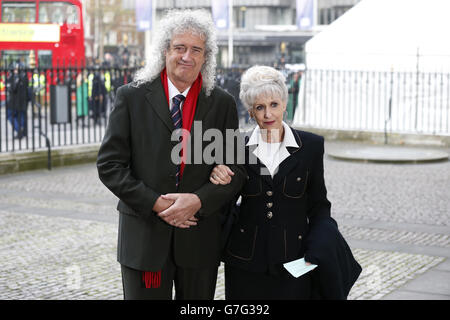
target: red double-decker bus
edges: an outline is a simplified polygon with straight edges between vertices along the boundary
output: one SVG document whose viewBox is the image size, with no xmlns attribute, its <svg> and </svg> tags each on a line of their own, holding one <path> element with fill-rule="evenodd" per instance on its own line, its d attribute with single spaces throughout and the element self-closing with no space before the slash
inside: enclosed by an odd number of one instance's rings
<svg viewBox="0 0 450 320">
<path fill-rule="evenodd" d="M 20 61 L 24 67 L 31 67 L 48 68 L 60 66 L 76 65 L 77 66 L 84 65 L 85 54 L 82 6 L 81 1 L 75 0 L 0 0 L 0 66 L 8 68 L 12 62 Z"/>
</svg>

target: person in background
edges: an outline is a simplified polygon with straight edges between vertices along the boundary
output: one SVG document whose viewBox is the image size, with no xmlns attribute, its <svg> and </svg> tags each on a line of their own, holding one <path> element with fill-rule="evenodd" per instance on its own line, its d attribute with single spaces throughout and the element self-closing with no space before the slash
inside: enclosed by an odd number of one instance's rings
<svg viewBox="0 0 450 320">
<path fill-rule="evenodd" d="M 81 120 L 81 126 L 86 126 L 85 119 L 87 115 L 88 117 L 89 112 L 88 93 L 88 80 L 86 75 L 86 71 L 83 71 L 77 75 L 76 82 L 76 102 L 77 118 L 77 122 Z"/>
<path fill-rule="evenodd" d="M 289 93 L 292 94 L 292 113 L 294 114 L 296 110 L 298 103 L 299 88 L 300 86 L 301 76 L 300 71 L 293 73 L 293 76 L 289 90 Z"/>
<path fill-rule="evenodd" d="M 100 120 L 102 115 L 104 111 L 106 98 L 106 90 L 104 82 L 102 78 L 99 69 L 95 70 L 92 82 L 91 101 L 93 119 L 95 125 L 100 124 Z"/>
<path fill-rule="evenodd" d="M 27 108 L 29 99 L 28 84 L 28 80 L 27 75 L 21 63 L 18 61 L 13 64 L 7 83 L 8 96 L 7 97 L 7 117 L 16 133 L 14 137 L 16 139 L 21 139 L 27 136 Z"/>
</svg>

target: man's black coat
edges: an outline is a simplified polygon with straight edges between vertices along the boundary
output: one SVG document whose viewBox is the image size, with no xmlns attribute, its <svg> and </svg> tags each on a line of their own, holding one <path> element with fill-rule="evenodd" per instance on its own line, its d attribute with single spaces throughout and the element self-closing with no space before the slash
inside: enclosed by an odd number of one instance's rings
<svg viewBox="0 0 450 320">
<path fill-rule="evenodd" d="M 200 164 L 186 164 L 178 191 L 175 186 L 176 165 L 171 159 L 172 148 L 179 142 L 170 140 L 174 129 L 160 76 L 156 79 L 138 87 L 129 84 L 119 88 L 103 141 L 98 154 L 97 166 L 100 179 L 120 200 L 117 207 L 119 211 L 118 262 L 136 270 L 155 271 L 161 269 L 173 244 L 175 262 L 181 267 L 208 267 L 219 265 L 221 220 L 219 214 L 224 206 L 238 191 L 242 187 L 245 177 L 243 166 L 235 165 L 225 161 L 235 173 L 232 183 L 226 186 L 216 185 L 209 182 L 209 175 L 216 163 L 205 163 L 198 151 L 194 156 L 202 158 Z M 224 91 L 216 87 L 208 97 L 202 89 L 199 95 L 191 132 L 192 141 L 198 141 L 206 130 L 214 128 L 220 130 L 225 138 L 225 129 L 238 129 L 237 111 L 233 98 Z M 196 226 L 185 229 L 176 228 L 163 221 L 152 209 L 158 197 L 163 193 L 196 193 L 201 201 L 202 207 L 196 215 L 200 220 Z M 206 141 L 201 144 L 201 153 L 212 142 Z M 201 130 L 195 125 L 195 121 L 201 121 Z"/>
<path fill-rule="evenodd" d="M 28 79 L 26 74 L 24 71 L 20 70 L 18 74 L 11 73 L 10 77 L 9 77 L 7 82 L 8 90 L 8 97 L 7 95 L 8 103 L 8 107 L 12 110 L 23 111 L 27 111 L 27 105 L 29 100 L 28 89 Z"/>
</svg>

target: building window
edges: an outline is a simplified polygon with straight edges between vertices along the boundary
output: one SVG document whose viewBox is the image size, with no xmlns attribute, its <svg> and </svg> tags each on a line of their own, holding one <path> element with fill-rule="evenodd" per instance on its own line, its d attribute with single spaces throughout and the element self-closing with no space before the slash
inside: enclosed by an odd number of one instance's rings
<svg viewBox="0 0 450 320">
<path fill-rule="evenodd" d="M 288 24 L 285 18 L 286 10 L 282 8 L 272 8 L 274 9 L 270 9 L 269 20 L 269 24 L 278 25 Z"/>
<path fill-rule="evenodd" d="M 237 7 L 233 8 L 233 16 L 234 24 L 236 28 L 245 28 L 246 22 L 246 12 L 247 8 L 244 6 L 240 6 L 242 7 Z"/>
<path fill-rule="evenodd" d="M 321 8 L 319 11 L 319 24 L 324 25 L 330 24 L 342 15 L 351 8 L 354 7 L 351 5 L 347 5 L 349 6 L 336 6 L 325 8 Z"/>
<path fill-rule="evenodd" d="M 135 0 L 122 0 L 122 8 L 125 9 L 135 9 Z"/>
</svg>

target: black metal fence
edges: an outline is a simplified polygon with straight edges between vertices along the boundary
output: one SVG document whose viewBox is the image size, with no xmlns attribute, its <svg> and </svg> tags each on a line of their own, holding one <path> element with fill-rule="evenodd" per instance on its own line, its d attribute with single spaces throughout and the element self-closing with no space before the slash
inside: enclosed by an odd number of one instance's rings
<svg viewBox="0 0 450 320">
<path fill-rule="evenodd" d="M 22 68 L 18 64 L 16 69 L 13 65 L 9 68 L 0 70 L 0 152 L 9 152 L 32 151 L 64 146 L 88 144 L 101 142 L 113 103 L 116 91 L 121 85 L 131 82 L 137 67 L 131 68 L 115 68 L 93 67 L 88 68 L 76 67 L 65 67 L 46 69 L 36 69 Z M 240 102 L 239 97 L 240 78 L 243 70 L 227 69 L 217 69 L 217 85 L 222 87 L 235 97 L 242 126 L 249 122 L 248 113 Z M 290 94 L 290 110 L 293 98 Z M 289 115 L 292 120 L 292 109 Z"/>
<path fill-rule="evenodd" d="M 403 133 L 450 135 L 450 73 L 440 72 L 355 71 L 341 70 L 327 70 L 309 69 L 304 73 L 299 97 L 300 105 L 294 119 L 295 124 L 322 128 L 344 130 L 381 131 Z"/>
<path fill-rule="evenodd" d="M 108 68 L 94 67 L 90 68 L 72 67 L 66 67 L 47 69 L 32 69 L 22 68 L 18 65 L 7 69 L 0 69 L 0 152 L 34 151 L 38 149 L 80 144 L 87 144 L 100 142 L 103 137 L 108 117 L 116 91 L 118 87 L 131 81 L 136 68 Z"/>
<path fill-rule="evenodd" d="M 353 130 L 416 133 L 450 135 L 450 73 L 384 72 L 332 70 L 308 70 L 302 74 L 298 99 L 293 99 L 298 93 L 290 93 L 288 104 L 288 120 L 293 119 L 293 125 L 344 130 Z M 117 88 L 131 81 L 137 68 L 97 68 L 66 67 L 47 69 L 26 69 L 13 66 L 7 69 L 0 69 L 0 153 L 9 152 L 32 151 L 53 147 L 97 143 L 102 140 Z M 240 75 L 240 71 L 226 70 L 218 70 L 217 84 L 238 98 Z M 241 119 L 248 121 L 248 114 L 237 100 Z M 288 76 L 288 87 L 292 87 L 292 79 Z"/>
</svg>

